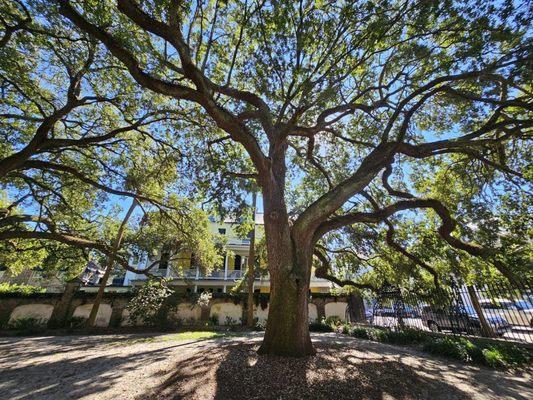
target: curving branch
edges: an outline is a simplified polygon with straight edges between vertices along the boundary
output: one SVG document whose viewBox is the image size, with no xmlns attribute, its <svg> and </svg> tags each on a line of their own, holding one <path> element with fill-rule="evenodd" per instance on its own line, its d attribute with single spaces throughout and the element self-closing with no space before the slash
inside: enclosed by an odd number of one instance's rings
<svg viewBox="0 0 533 400">
<path fill-rule="evenodd" d="M 315 276 L 318 278 L 325 279 L 336 284 L 341 287 L 347 286 L 351 286 L 360 289 L 368 289 L 377 292 L 377 288 L 370 284 L 364 283 L 359 283 L 352 280 L 346 279 L 340 279 L 331 274 L 330 270 L 331 266 L 329 261 L 325 255 L 317 249 L 313 252 L 322 265 L 315 269 Z"/>
<path fill-rule="evenodd" d="M 520 281 L 509 268 L 496 258 L 498 253 L 497 249 L 492 249 L 476 244 L 466 242 L 451 235 L 457 227 L 457 223 L 453 218 L 450 212 L 443 203 L 435 199 L 416 199 L 402 200 L 383 208 L 370 212 L 358 212 L 350 213 L 333 217 L 323 223 L 316 229 L 315 240 L 316 241 L 325 234 L 333 230 L 355 223 L 377 223 L 384 222 L 391 216 L 398 212 L 406 210 L 423 209 L 431 208 L 438 215 L 441 220 L 441 224 L 437 231 L 441 238 L 447 242 L 452 247 L 466 252 L 471 255 L 481 258 L 490 262 L 512 283 L 521 286 Z"/>
<path fill-rule="evenodd" d="M 78 236 L 72 234 L 53 231 L 17 230 L 0 231 L 0 241 L 8 241 L 16 239 L 47 241 L 54 241 L 78 248 L 83 249 L 91 249 L 99 251 L 105 255 L 109 256 L 114 252 L 111 246 L 105 243 L 88 239 L 84 237 Z M 153 276 L 149 270 L 141 270 L 131 266 L 123 257 L 117 256 L 116 261 L 125 269 L 132 272 L 149 276 Z M 35 217 L 31 221 L 38 221 Z M 44 220 L 39 220 L 39 222 L 44 222 Z"/>
<path fill-rule="evenodd" d="M 387 245 L 407 258 L 428 272 L 432 275 L 434 284 L 436 289 L 440 289 L 440 279 L 439 275 L 435 269 L 425 262 L 422 259 L 406 249 L 394 240 L 395 229 L 392 223 L 388 220 L 385 221 L 388 227 L 386 235 L 386 241 Z"/>
<path fill-rule="evenodd" d="M 407 199 L 411 199 L 415 197 L 410 193 L 398 190 L 393 189 L 390 185 L 388 181 L 389 178 L 393 171 L 392 167 L 390 164 L 386 166 L 384 171 L 382 175 L 382 182 L 383 186 L 387 191 L 390 195 Z"/>
<path fill-rule="evenodd" d="M 191 80 L 196 88 L 165 81 L 149 74 L 141 68 L 139 62 L 131 52 L 120 45 L 116 39 L 103 29 L 90 22 L 74 9 L 68 0 L 57 0 L 60 6 L 60 12 L 79 28 L 101 41 L 115 57 L 119 59 L 126 67 L 134 79 L 142 86 L 158 93 L 170 96 L 176 99 L 182 99 L 194 102 L 202 106 L 207 113 L 211 116 L 218 126 L 246 148 L 257 170 L 264 174 L 268 169 L 268 160 L 263 153 L 255 137 L 238 117 L 216 103 L 212 97 L 215 90 L 225 94 L 253 104 L 261 112 L 266 130 L 271 126 L 270 115 L 267 111 L 267 106 L 259 97 L 251 93 L 224 86 L 218 86 L 209 81 L 191 59 L 189 49 L 177 26 L 166 24 L 153 18 L 147 14 L 134 2 L 123 0 L 118 1 L 118 10 L 143 29 L 160 37 L 175 47 L 179 54 L 183 69 L 184 77 Z"/>
</svg>

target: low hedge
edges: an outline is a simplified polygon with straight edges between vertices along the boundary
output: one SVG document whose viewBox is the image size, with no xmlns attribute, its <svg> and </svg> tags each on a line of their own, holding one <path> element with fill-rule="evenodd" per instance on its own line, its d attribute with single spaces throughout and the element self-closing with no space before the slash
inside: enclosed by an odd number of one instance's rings
<svg viewBox="0 0 533 400">
<path fill-rule="evenodd" d="M 10 296 L 11 295 L 15 295 L 28 296 L 36 294 L 41 294 L 47 291 L 43 288 L 36 286 L 20 284 L 0 283 L 0 295 Z"/>
<path fill-rule="evenodd" d="M 519 367 L 530 362 L 530 354 L 528 350 L 512 344 L 479 342 L 469 340 L 465 338 L 445 338 L 432 338 L 427 340 L 424 344 L 423 349 L 430 353 L 460 360 L 466 362 L 471 362 L 487 366 L 493 368 L 504 368 Z"/>
<path fill-rule="evenodd" d="M 455 359 L 464 362 L 482 365 L 493 368 L 514 368 L 523 366 L 531 362 L 531 354 L 529 350 L 510 343 L 499 343 L 483 340 L 471 340 L 459 337 L 442 337 L 436 338 L 426 332 L 409 328 L 397 331 L 381 328 L 372 328 L 357 326 L 347 325 L 337 327 L 336 332 L 345 333 L 357 338 L 399 345 L 414 345 L 421 346 L 422 350 L 432 354 Z"/>
</svg>

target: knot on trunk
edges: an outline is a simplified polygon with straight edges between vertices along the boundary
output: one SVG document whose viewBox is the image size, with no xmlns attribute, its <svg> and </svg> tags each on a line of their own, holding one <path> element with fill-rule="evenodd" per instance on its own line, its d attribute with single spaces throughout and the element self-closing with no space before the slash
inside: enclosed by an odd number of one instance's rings
<svg viewBox="0 0 533 400">
<path fill-rule="evenodd" d="M 279 213 L 277 211 L 273 211 L 269 213 L 269 215 L 270 219 L 275 220 L 277 220 L 279 217 Z"/>
</svg>

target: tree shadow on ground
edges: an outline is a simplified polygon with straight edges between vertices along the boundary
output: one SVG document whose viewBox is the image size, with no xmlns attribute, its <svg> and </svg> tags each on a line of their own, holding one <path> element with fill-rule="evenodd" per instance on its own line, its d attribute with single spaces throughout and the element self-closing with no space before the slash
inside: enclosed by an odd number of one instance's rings
<svg viewBox="0 0 533 400">
<path fill-rule="evenodd" d="M 168 360 L 169 352 L 178 351 L 182 347 L 194 345 L 199 352 L 203 351 L 203 346 L 210 346 L 207 339 L 164 344 L 162 347 L 146 351 L 131 353 L 124 355 L 121 344 L 122 340 L 106 340 L 102 343 L 93 338 L 89 341 L 79 340 L 65 341 L 69 346 L 56 352 L 55 347 L 60 347 L 60 343 L 56 342 L 50 347 L 42 351 L 33 351 L 33 360 L 24 348 L 17 349 L 12 347 L 8 349 L 2 347 L 1 351 L 12 350 L 9 355 L 3 358 L 9 358 L 11 362 L 0 362 L 2 369 L 0 376 L 0 400 L 9 399 L 61 399 L 98 398 L 100 393 L 119 383 L 125 374 L 131 376 L 131 380 L 135 380 L 136 375 L 142 376 L 143 366 Z M 62 356 L 58 358 L 53 356 L 63 353 L 67 353 L 71 350 L 75 350 L 80 352 L 79 356 L 66 358 Z M 145 390 L 132 382 L 131 388 Z M 125 392 L 124 397 L 132 398 L 131 393 Z M 113 354 L 104 354 L 110 348 Z M 95 352 L 90 352 L 91 343 Z M 19 360 L 17 351 L 22 355 Z"/>
<path fill-rule="evenodd" d="M 0 357 L 0 399 L 100 399 L 215 399 L 219 400 L 246 399 L 429 399 L 510 398 L 520 400 L 530 400 L 533 390 L 526 378 L 431 357 L 416 350 L 349 338 L 324 334 L 313 338 L 317 349 L 316 357 L 298 359 L 256 355 L 260 337 L 170 342 L 155 342 L 143 343 L 144 337 L 125 337 L 103 342 L 94 337 L 87 339 L 52 338 L 23 342 L 28 347 L 1 346 L 0 351 L 5 360 Z"/>
<path fill-rule="evenodd" d="M 387 357 L 358 357 L 351 347 L 339 345 L 331 346 L 319 343 L 316 356 L 298 359 L 256 355 L 257 344 L 245 343 L 235 343 L 211 349 L 207 354 L 196 354 L 179 361 L 175 366 L 175 371 L 156 389 L 144 394 L 142 398 L 165 399 L 206 399 L 213 398 L 218 400 L 239 399 L 448 399 L 470 399 L 469 394 L 448 383 L 432 369 L 428 368 L 425 374 L 413 367 Z M 517 393 L 505 393 L 513 396 Z M 526 397 L 512 396 L 518 399 Z"/>
<path fill-rule="evenodd" d="M 4 338 L 0 340 L 0 362 L 6 361 L 15 356 L 18 362 L 33 359 L 40 356 L 44 357 L 61 353 L 67 353 L 73 350 L 80 351 L 90 350 L 102 345 L 120 345 L 123 343 L 130 343 L 139 340 L 148 341 L 153 339 L 160 335 L 154 334 L 125 334 L 123 335 L 102 335 L 80 336 L 55 336 L 33 337 L 14 337 Z M 43 343 L 42 348 L 36 348 L 37 343 Z"/>
</svg>

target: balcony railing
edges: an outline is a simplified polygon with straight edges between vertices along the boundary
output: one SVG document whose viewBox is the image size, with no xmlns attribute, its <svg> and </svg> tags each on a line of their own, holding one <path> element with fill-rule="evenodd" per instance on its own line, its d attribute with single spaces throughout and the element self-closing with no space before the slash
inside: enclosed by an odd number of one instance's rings
<svg viewBox="0 0 533 400">
<path fill-rule="evenodd" d="M 229 270 L 225 271 L 219 269 L 215 270 L 208 274 L 204 274 L 198 269 L 193 268 L 189 269 L 185 269 L 178 274 L 171 271 L 170 276 L 177 279 L 196 280 L 224 280 L 233 281 L 237 279 L 241 279 L 245 275 L 245 270 Z M 269 274 L 262 275 L 256 270 L 255 279 L 257 281 L 261 281 L 266 282 L 270 280 Z M 330 282 L 324 279 L 311 276 L 311 282 Z M 155 270 L 155 272 L 163 276 L 166 275 L 166 270 Z"/>
<path fill-rule="evenodd" d="M 244 271 L 238 270 L 228 270 L 225 275 L 225 270 L 215 270 L 208 274 L 203 274 L 200 270 L 193 268 L 195 269 L 184 269 L 180 274 L 173 273 L 169 274 L 174 278 L 180 278 L 192 280 L 231 280 L 240 279 L 244 275 Z"/>
<path fill-rule="evenodd" d="M 231 246 L 231 245 L 236 246 L 246 246 L 250 244 L 250 239 L 240 239 L 230 238 L 229 240 L 228 238 L 227 244 Z"/>
</svg>

